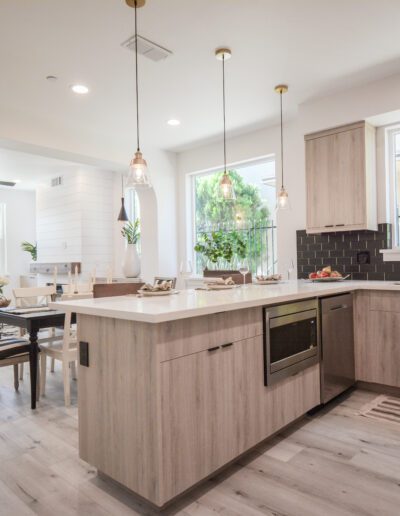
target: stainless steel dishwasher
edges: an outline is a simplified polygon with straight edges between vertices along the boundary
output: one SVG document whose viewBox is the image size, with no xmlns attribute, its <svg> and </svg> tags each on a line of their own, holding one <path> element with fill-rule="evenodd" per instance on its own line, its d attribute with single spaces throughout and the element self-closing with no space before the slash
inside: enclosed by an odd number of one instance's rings
<svg viewBox="0 0 400 516">
<path fill-rule="evenodd" d="M 339 295 L 321 299 L 321 321 L 322 351 L 321 374 L 321 403 L 326 403 L 350 387 L 355 383 L 354 338 L 353 311 L 353 297 L 351 293 Z"/>
</svg>

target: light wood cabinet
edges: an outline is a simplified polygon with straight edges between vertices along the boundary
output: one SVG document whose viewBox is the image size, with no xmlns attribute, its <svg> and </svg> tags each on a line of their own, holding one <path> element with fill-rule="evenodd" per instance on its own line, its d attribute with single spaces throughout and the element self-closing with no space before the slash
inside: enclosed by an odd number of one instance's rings
<svg viewBox="0 0 400 516">
<path fill-rule="evenodd" d="M 311 134 L 305 136 L 306 154 L 307 227 L 307 233 L 316 233 L 353 230 L 377 230 L 377 212 L 375 158 L 375 129 L 363 121 L 329 130 Z"/>
<path fill-rule="evenodd" d="M 213 351 L 205 351 L 162 363 L 161 371 L 163 476 L 165 480 L 163 495 L 168 499 L 185 490 L 250 448 L 300 416 L 320 402 L 319 365 L 313 367 L 272 387 L 264 387 L 263 362 L 263 340 L 261 336 L 236 342 Z"/>
<path fill-rule="evenodd" d="M 79 366 L 79 423 L 80 457 L 108 476 L 160 507 L 258 443 L 320 403 L 319 364 L 270 387 L 264 387 L 263 358 L 262 309 L 250 309 L 178 321 L 174 325 L 169 323 L 151 324 L 84 315 L 78 315 L 78 339 L 89 343 L 89 367 Z M 207 340 L 213 350 L 204 349 L 203 338 Z"/>
<path fill-rule="evenodd" d="M 391 386 L 400 387 L 400 343 L 399 339 L 400 331 L 400 301 L 398 292 L 372 291 L 361 291 L 356 294 L 355 327 L 355 349 L 356 379 L 367 382 Z"/>
</svg>

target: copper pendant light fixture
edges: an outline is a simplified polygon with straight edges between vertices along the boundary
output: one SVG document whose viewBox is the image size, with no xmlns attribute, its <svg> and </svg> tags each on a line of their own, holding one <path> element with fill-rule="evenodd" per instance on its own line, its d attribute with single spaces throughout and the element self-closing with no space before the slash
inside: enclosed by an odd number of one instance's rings
<svg viewBox="0 0 400 516">
<path fill-rule="evenodd" d="M 289 202 L 289 197 L 284 185 L 284 168 L 283 159 L 284 155 L 283 148 L 283 114 L 282 99 L 282 95 L 288 91 L 288 86 L 283 84 L 275 86 L 275 92 L 279 93 L 280 97 L 280 129 L 281 151 L 281 188 L 278 195 L 277 200 L 277 210 L 285 210 L 290 207 Z"/>
<path fill-rule="evenodd" d="M 145 4 L 145 0 L 126 0 L 126 4 L 130 7 L 134 8 L 135 16 L 135 62 L 136 96 L 136 118 L 137 140 L 137 149 L 130 163 L 128 177 L 126 186 L 129 188 L 146 187 L 150 186 L 150 184 L 147 173 L 147 163 L 142 154 L 140 147 L 139 118 L 139 90 L 138 67 L 138 50 L 137 46 L 138 41 L 137 18 L 137 9 L 143 7 Z"/>
<path fill-rule="evenodd" d="M 224 158 L 224 172 L 220 182 L 220 190 L 222 198 L 227 201 L 233 201 L 236 199 L 232 181 L 227 170 L 226 149 L 226 106 L 225 97 L 226 99 L 225 90 L 225 61 L 231 59 L 231 53 L 230 49 L 226 48 L 220 48 L 215 51 L 215 55 L 217 59 L 222 61 L 222 68 L 223 90 L 223 136 Z"/>
</svg>

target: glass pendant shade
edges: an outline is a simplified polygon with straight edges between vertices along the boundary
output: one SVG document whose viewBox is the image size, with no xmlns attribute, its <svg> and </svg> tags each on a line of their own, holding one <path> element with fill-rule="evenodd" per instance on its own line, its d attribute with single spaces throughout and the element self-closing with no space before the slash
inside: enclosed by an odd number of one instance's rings
<svg viewBox="0 0 400 516">
<path fill-rule="evenodd" d="M 286 189 L 282 186 L 278 195 L 277 200 L 277 208 L 281 210 L 284 210 L 289 209 L 289 197 L 287 192 Z"/>
<path fill-rule="evenodd" d="M 224 200 L 235 200 L 236 198 L 232 182 L 230 176 L 229 178 L 229 174 L 225 171 L 222 177 L 220 182 L 220 186 L 221 196 L 222 196 Z"/>
<path fill-rule="evenodd" d="M 141 187 L 146 187 L 150 186 L 150 185 L 147 173 L 147 164 L 146 160 L 144 160 L 141 152 L 137 151 L 134 158 L 130 161 L 129 172 L 126 187 L 130 188 Z"/>
</svg>

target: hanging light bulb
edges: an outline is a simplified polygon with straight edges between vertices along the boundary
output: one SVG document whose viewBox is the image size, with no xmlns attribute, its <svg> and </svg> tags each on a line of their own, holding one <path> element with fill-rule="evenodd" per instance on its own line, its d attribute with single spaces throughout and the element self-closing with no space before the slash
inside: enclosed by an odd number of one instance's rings
<svg viewBox="0 0 400 516">
<path fill-rule="evenodd" d="M 126 0 L 127 5 L 134 8 L 135 14 L 135 62 L 136 96 L 136 115 L 137 137 L 137 150 L 130 163 L 128 177 L 126 184 L 126 188 L 149 187 L 150 184 L 147 173 L 147 163 L 142 154 L 140 147 L 139 118 L 139 94 L 138 61 L 138 49 L 137 12 L 137 8 L 145 6 L 145 0 Z"/>
<path fill-rule="evenodd" d="M 125 208 L 124 199 L 124 192 L 123 175 L 121 174 L 122 187 L 121 204 L 121 208 L 117 220 L 121 222 L 127 222 L 129 219 Z"/>
<path fill-rule="evenodd" d="M 284 184 L 284 176 L 283 153 L 283 118 L 282 99 L 282 95 L 288 91 L 288 85 L 277 85 L 274 91 L 280 94 L 280 127 L 281 149 L 281 188 L 277 197 L 277 210 L 285 210 L 290 208 L 288 192 L 286 190 Z"/>
<path fill-rule="evenodd" d="M 220 48 L 215 51 L 215 55 L 217 59 L 222 61 L 223 94 L 223 134 L 224 156 L 224 172 L 220 182 L 220 192 L 223 199 L 228 201 L 232 201 L 236 199 L 232 181 L 227 170 L 226 159 L 226 113 L 225 90 L 225 61 L 231 58 L 231 51 L 226 48 Z"/>
</svg>

